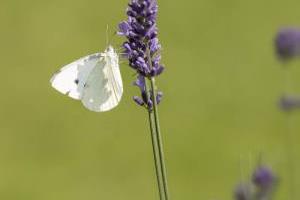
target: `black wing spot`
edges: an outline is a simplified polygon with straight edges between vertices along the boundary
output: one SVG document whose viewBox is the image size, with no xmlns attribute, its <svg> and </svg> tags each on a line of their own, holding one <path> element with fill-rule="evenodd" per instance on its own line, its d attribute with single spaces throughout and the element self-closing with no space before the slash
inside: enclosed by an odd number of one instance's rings
<svg viewBox="0 0 300 200">
<path fill-rule="evenodd" d="M 74 83 L 78 85 L 79 84 L 79 80 L 77 78 L 74 82 L 76 82 Z"/>
</svg>

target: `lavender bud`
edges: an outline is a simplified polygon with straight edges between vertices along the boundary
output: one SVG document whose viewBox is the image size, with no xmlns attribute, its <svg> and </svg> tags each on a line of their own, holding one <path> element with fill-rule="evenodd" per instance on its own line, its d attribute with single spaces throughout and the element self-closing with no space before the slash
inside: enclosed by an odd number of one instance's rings
<svg viewBox="0 0 300 200">
<path fill-rule="evenodd" d="M 159 50 L 161 48 L 161 44 L 160 46 L 159 42 L 157 38 L 154 38 L 150 40 L 150 50 L 151 52 L 155 52 Z"/>
<path fill-rule="evenodd" d="M 163 66 L 159 66 L 157 67 L 153 67 L 153 69 L 151 71 L 151 76 L 154 76 L 152 77 L 160 75 L 164 70 L 164 67 Z"/>
<path fill-rule="evenodd" d="M 128 22 L 124 21 L 126 22 L 121 22 L 119 25 L 119 30 L 121 30 L 117 32 L 117 34 L 122 36 L 126 36 L 128 35 L 130 30 L 130 26 L 129 26 Z"/>
<path fill-rule="evenodd" d="M 149 111 L 150 109 L 151 111 L 153 107 L 153 103 L 152 100 L 149 99 L 147 103 Z"/>
<path fill-rule="evenodd" d="M 141 76 L 138 76 L 137 80 L 133 83 L 135 85 L 139 87 L 141 91 L 141 92 L 145 92 L 145 77 Z"/>
<path fill-rule="evenodd" d="M 144 101 L 139 97 L 138 96 L 134 96 L 133 99 L 138 105 L 143 106 L 144 105 Z"/>
</svg>

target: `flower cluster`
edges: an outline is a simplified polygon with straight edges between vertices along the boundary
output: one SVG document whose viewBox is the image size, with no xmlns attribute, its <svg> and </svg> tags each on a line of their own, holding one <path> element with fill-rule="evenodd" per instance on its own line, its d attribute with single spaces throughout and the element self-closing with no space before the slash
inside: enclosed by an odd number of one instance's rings
<svg viewBox="0 0 300 200">
<path fill-rule="evenodd" d="M 300 29 L 292 28 L 287 28 L 280 30 L 277 34 L 275 38 L 275 46 L 276 52 L 280 60 L 287 60 L 292 58 L 300 56 Z"/>
<path fill-rule="evenodd" d="M 161 46 L 157 37 L 158 33 L 156 22 L 158 7 L 156 0 L 131 0 L 128 7 L 127 12 L 128 20 L 124 21 L 119 24 L 119 30 L 118 34 L 126 37 L 127 41 L 123 43 L 124 54 L 129 61 L 129 65 L 139 74 L 137 81 L 135 83 L 141 90 L 141 97 L 134 96 L 134 101 L 140 105 L 145 106 L 151 108 L 153 103 L 151 99 L 150 95 L 146 95 L 150 92 L 146 90 L 145 78 L 151 78 L 159 75 L 163 72 L 164 68 L 160 63 L 161 58 L 160 53 Z M 162 96 L 162 92 L 158 92 L 156 98 L 159 102 Z"/>
<path fill-rule="evenodd" d="M 242 183 L 237 186 L 234 193 L 235 200 L 263 200 L 270 199 L 271 196 L 277 181 L 276 182 L 277 179 L 271 170 L 267 167 L 263 166 L 258 166 L 260 167 L 257 167 L 252 176 L 252 180 L 251 183 Z"/>
</svg>

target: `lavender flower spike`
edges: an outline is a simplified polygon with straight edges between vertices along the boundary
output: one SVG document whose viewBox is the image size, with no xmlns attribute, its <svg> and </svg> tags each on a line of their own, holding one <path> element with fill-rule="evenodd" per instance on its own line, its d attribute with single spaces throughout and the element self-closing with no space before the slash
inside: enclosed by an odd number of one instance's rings
<svg viewBox="0 0 300 200">
<path fill-rule="evenodd" d="M 157 0 L 131 0 L 128 7 L 127 12 L 128 20 L 124 21 L 119 24 L 119 29 L 118 34 L 126 37 L 127 41 L 123 43 L 124 52 L 129 61 L 130 67 L 137 71 L 137 73 L 146 78 L 154 77 L 159 75 L 163 72 L 164 68 L 160 63 L 161 58 L 160 53 L 161 46 L 157 37 L 158 31 L 156 24 L 157 13 L 158 9 Z M 151 105 L 150 101 L 143 98 L 145 103 Z M 156 97 L 159 99 L 161 97 Z"/>
<path fill-rule="evenodd" d="M 140 74 L 146 77 L 156 76 L 163 72 L 163 66 L 159 65 L 160 57 L 159 53 L 161 46 L 157 37 L 157 33 L 156 20 L 158 8 L 156 0 L 132 0 L 129 4 L 129 6 L 127 10 L 128 20 L 120 23 L 119 26 L 119 30 L 118 34 L 127 38 L 127 40 L 123 45 L 125 52 L 124 52 L 129 60 L 129 65 L 134 69 Z M 147 53 L 147 49 L 151 50 L 150 51 L 151 59 L 149 59 Z"/>
<path fill-rule="evenodd" d="M 278 56 L 281 60 L 286 60 L 291 59 L 291 58 L 300 56 L 300 29 L 292 28 L 287 28 L 280 30 L 276 36 L 275 40 L 275 44 L 276 52 Z"/>
</svg>

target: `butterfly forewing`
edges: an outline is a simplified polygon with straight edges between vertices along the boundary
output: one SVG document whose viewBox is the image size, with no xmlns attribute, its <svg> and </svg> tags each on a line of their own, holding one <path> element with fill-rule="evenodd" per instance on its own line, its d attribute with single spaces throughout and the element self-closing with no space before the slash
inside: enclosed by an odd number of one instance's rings
<svg viewBox="0 0 300 200">
<path fill-rule="evenodd" d="M 81 99 L 84 86 L 90 73 L 97 63 L 101 57 L 100 53 L 96 53 L 79 59 L 69 64 L 62 68 L 52 77 L 50 82 L 51 82 L 52 87 L 53 87 L 60 92 L 69 96 L 72 98 L 77 99 Z"/>
</svg>

